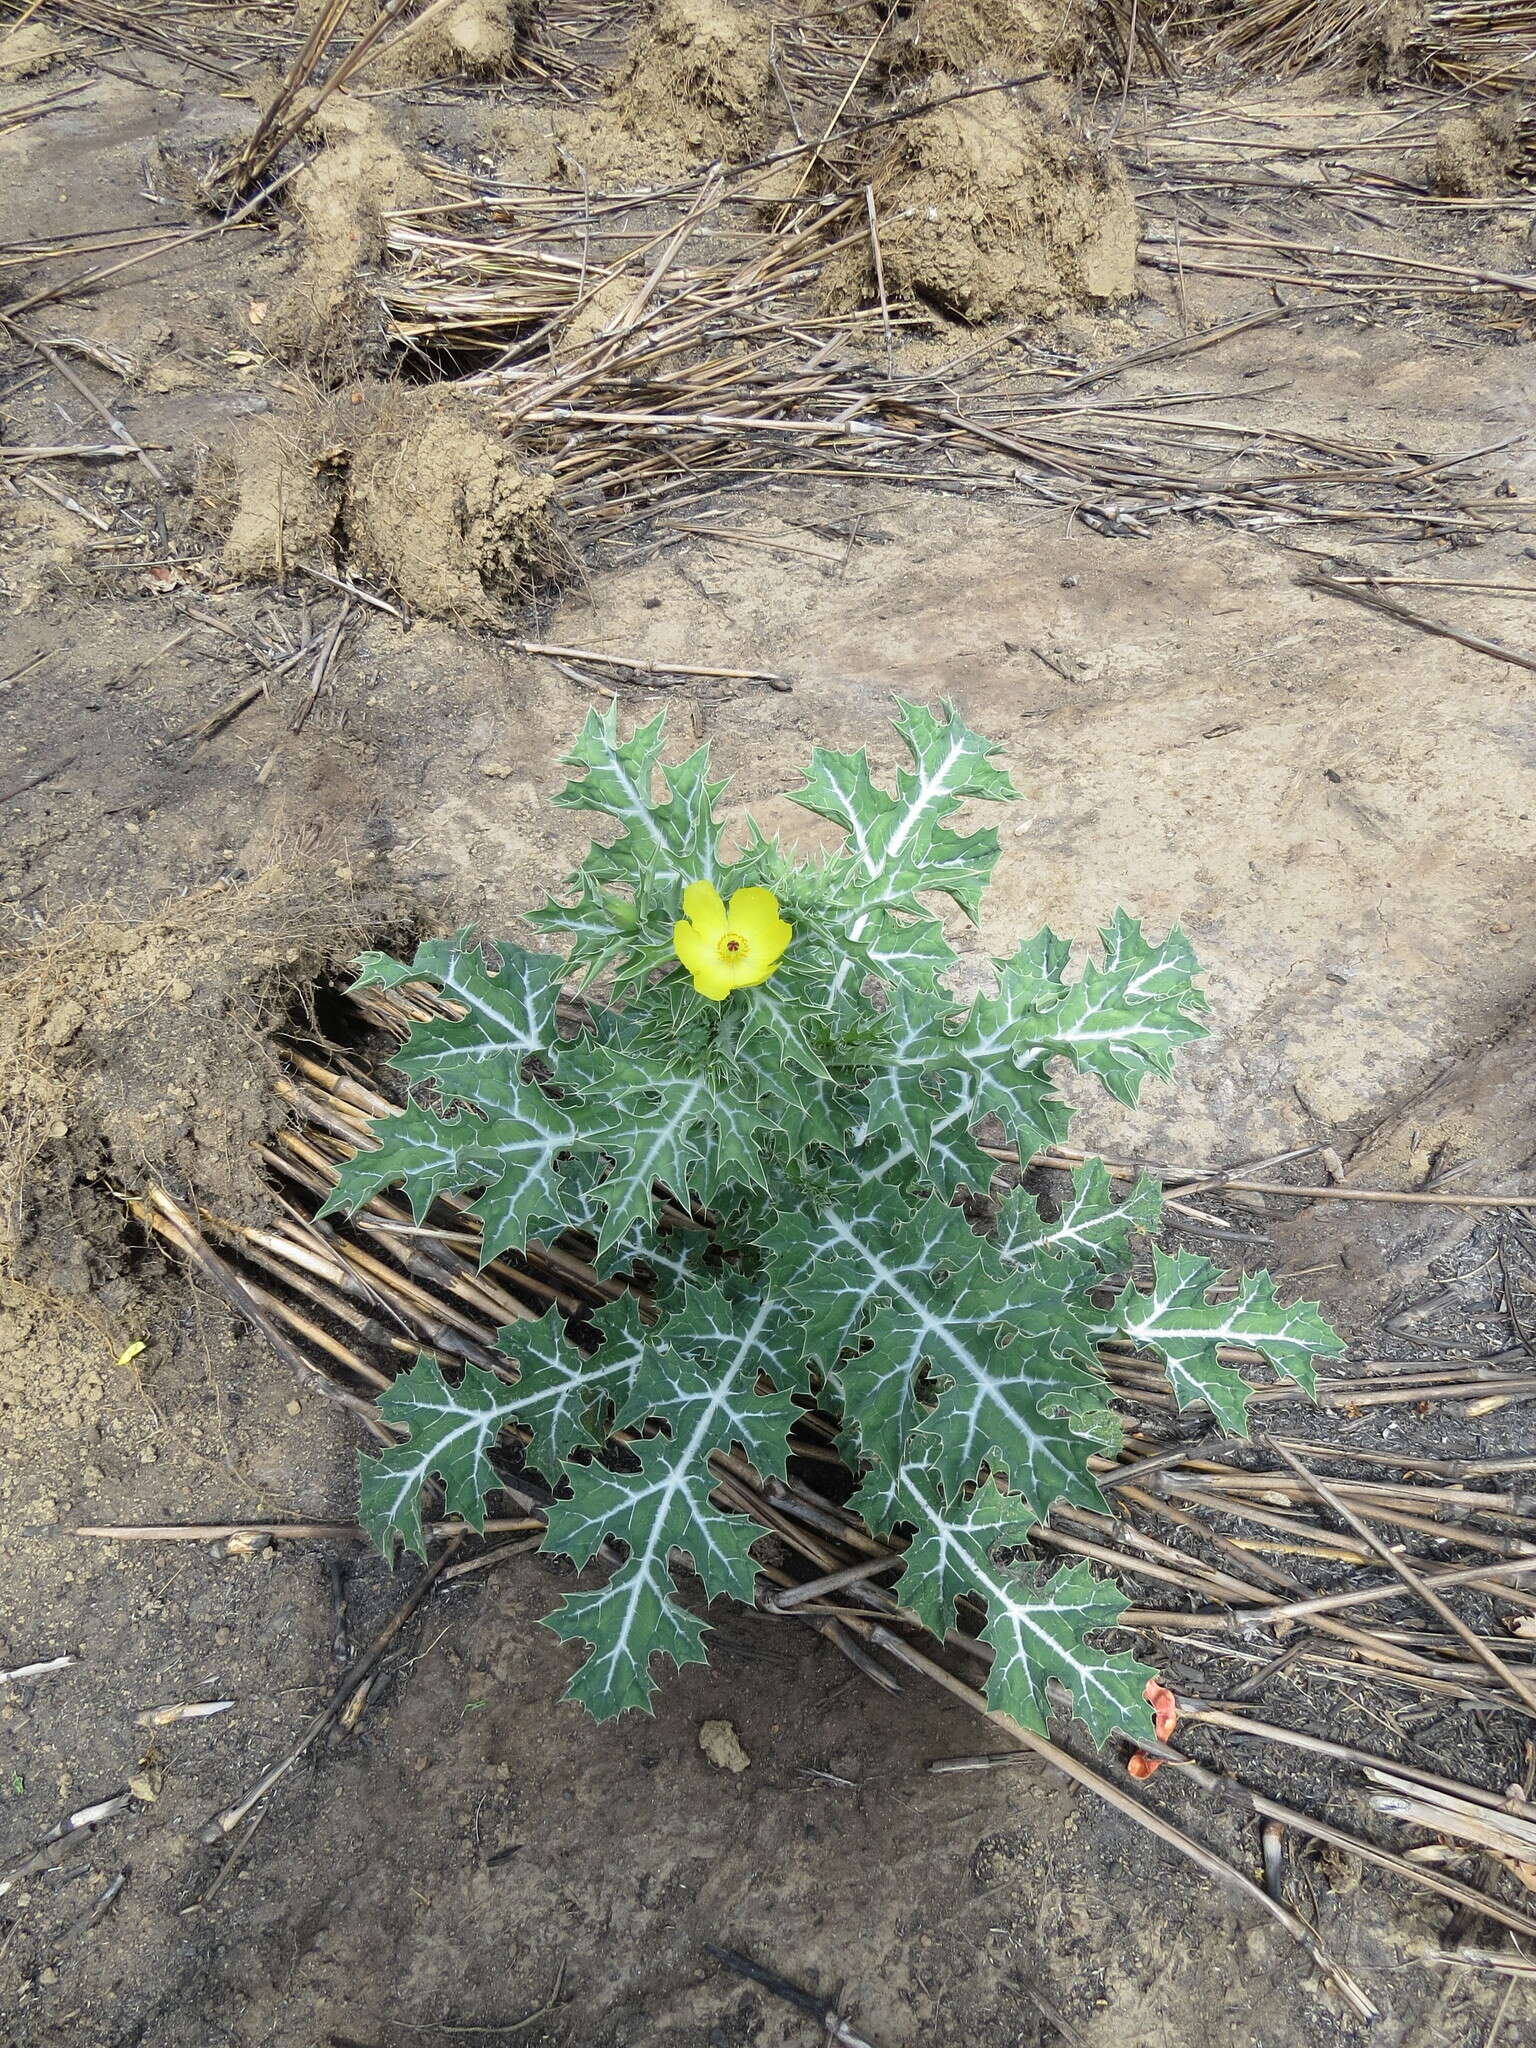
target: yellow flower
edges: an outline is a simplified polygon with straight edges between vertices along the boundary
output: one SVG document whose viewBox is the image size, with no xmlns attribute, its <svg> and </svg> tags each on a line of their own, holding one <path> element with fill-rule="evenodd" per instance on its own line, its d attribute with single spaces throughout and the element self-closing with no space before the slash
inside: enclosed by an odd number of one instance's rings
<svg viewBox="0 0 1536 2048">
<path fill-rule="evenodd" d="M 689 885 L 683 895 L 684 918 L 674 925 L 674 952 L 692 976 L 695 989 L 709 1000 L 721 1002 L 735 989 L 761 984 L 774 972 L 793 936 L 793 928 L 780 917 L 777 897 L 765 887 L 746 887 L 734 891 L 728 910 L 712 883 L 699 880 Z"/>
</svg>

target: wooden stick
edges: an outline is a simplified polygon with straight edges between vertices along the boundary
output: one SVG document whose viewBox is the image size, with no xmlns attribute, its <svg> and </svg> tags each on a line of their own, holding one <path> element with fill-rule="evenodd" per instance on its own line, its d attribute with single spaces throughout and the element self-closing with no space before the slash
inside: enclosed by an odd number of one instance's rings
<svg viewBox="0 0 1536 2048">
<path fill-rule="evenodd" d="M 214 1816 L 200 1832 L 200 1839 L 210 1846 L 223 1840 L 301 1759 L 318 1736 L 335 1720 L 382 1660 L 385 1651 L 431 1590 L 458 1547 L 457 1539 L 449 1543 L 440 1557 L 424 1571 L 413 1590 L 367 1652 L 348 1671 L 333 1696 L 309 1722 L 292 1750 L 260 1776 L 253 1787 L 232 1805 Z"/>
<path fill-rule="evenodd" d="M 1146 1172 L 1175 1188 L 1204 1174 L 1211 1176 L 1206 1185 L 1213 1190 L 1231 1189 L 1303 1200 L 1335 1200 L 1473 1208 L 1513 1208 L 1536 1207 L 1536 1195 L 1455 1194 L 1426 1191 L 1395 1191 L 1335 1185 L 1316 1186 L 1273 1183 L 1223 1174 L 1220 1168 L 1173 1169 L 1144 1162 L 1104 1158 L 1102 1162 L 1112 1178 L 1132 1178 Z M 1100 1155 L 1054 1146 L 1048 1151 L 1032 1155 L 1026 1164 L 1032 1168 L 1063 1170 Z M 1003 1163 L 1021 1163 L 1017 1148 L 982 1145 L 981 1149 Z"/>
<path fill-rule="evenodd" d="M 682 664 L 659 658 L 646 659 L 523 640 L 513 640 L 511 644 L 524 653 L 574 661 L 585 661 L 621 667 L 640 672 L 660 671 L 674 674 L 713 678 L 762 681 L 785 692 L 792 687 L 786 678 L 774 672 Z"/>
<path fill-rule="evenodd" d="M 1052 1766 L 1171 1847 L 1219 1883 L 1274 1919 L 1290 1936 L 1306 1948 L 1358 2017 L 1367 2021 L 1377 2016 L 1377 2009 L 1362 1987 L 1328 1955 L 1318 1937 L 1290 1910 L 1272 1898 L 1243 1873 L 1213 1854 L 1129 1793 L 1053 1743 L 988 1705 L 983 1694 L 960 1680 L 901 1636 L 878 1622 L 867 1625 L 868 1638 L 892 1656 L 918 1670 L 991 1721 L 1021 1747 Z"/>
<path fill-rule="evenodd" d="M 1512 1670 L 1489 1644 L 1457 1616 L 1427 1581 L 1419 1576 L 1398 1552 L 1381 1540 L 1341 1498 L 1335 1490 L 1274 1439 L 1267 1439 L 1265 1444 L 1313 1488 L 1319 1499 L 1341 1518 L 1433 1613 L 1455 1633 L 1494 1676 L 1528 1707 L 1536 1712 L 1536 1686 Z"/>
<path fill-rule="evenodd" d="M 277 1540 L 312 1540 L 327 1539 L 369 1541 L 367 1532 L 355 1523 L 232 1522 L 217 1524 L 120 1525 L 81 1525 L 71 1531 L 75 1536 L 115 1541 L 224 1541 L 236 1536 L 265 1535 Z M 541 1518 L 488 1518 L 479 1534 L 501 1534 L 542 1529 L 545 1525 Z M 430 1540 L 454 1540 L 470 1533 L 469 1525 L 457 1519 L 424 1524 L 425 1533 Z"/>
<path fill-rule="evenodd" d="M 53 286 L 42 288 L 7 307 L 0 309 L 0 316 L 8 320 L 56 299 L 71 296 L 78 291 L 154 257 L 208 238 L 240 225 L 286 185 L 302 166 L 295 165 L 282 173 L 233 212 L 210 225 L 173 238 L 148 250 L 143 250 L 116 263 L 79 273 Z"/>
<path fill-rule="evenodd" d="M 1380 594 L 1371 588 L 1318 573 L 1311 573 L 1298 578 L 1299 585 L 1346 598 L 1431 635 L 1444 638 L 1496 660 L 1536 672 L 1536 658 L 1497 642 L 1426 617 Z"/>
<path fill-rule="evenodd" d="M 138 460 L 157 484 L 167 488 L 169 479 L 131 434 L 120 418 L 96 396 L 80 377 L 47 342 L 32 333 L 12 316 L 0 314 L 0 321 L 47 362 L 57 375 L 62 376 L 117 439 L 124 449 Z"/>
</svg>

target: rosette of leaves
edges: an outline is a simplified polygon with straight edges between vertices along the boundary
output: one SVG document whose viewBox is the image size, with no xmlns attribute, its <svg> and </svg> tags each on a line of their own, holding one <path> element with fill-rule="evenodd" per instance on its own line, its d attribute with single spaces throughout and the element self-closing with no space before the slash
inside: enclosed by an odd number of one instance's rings
<svg viewBox="0 0 1536 2048">
<path fill-rule="evenodd" d="M 933 905 L 944 897 L 974 919 L 999 850 L 994 830 L 956 830 L 962 804 L 1015 798 L 993 747 L 953 711 L 902 703 L 896 728 L 911 760 L 882 788 L 863 753 L 816 752 L 796 802 L 838 828 L 835 851 L 799 862 L 749 824 L 739 851 L 727 853 L 707 749 L 667 764 L 660 717 L 623 739 L 613 712 L 591 715 L 568 760 L 578 773 L 554 801 L 596 813 L 609 829 L 534 924 L 561 952 L 430 940 L 407 962 L 365 955 L 360 983 L 433 982 L 463 1017 L 418 1025 L 395 1058 L 411 1099 L 344 1168 L 328 1209 L 348 1209 L 399 1183 L 422 1222 L 440 1195 L 474 1190 L 485 1258 L 569 1231 L 585 1233 L 600 1270 L 638 1283 L 588 1320 L 566 1325 L 557 1309 L 501 1332 L 502 1370 L 470 1364 L 456 1383 L 423 1358 L 379 1402 L 402 1442 L 361 1462 L 361 1519 L 381 1549 L 423 1552 L 422 1493 L 437 1482 L 446 1510 L 482 1527 L 499 1436 L 513 1425 L 554 1495 L 543 1547 L 608 1575 L 567 1595 L 549 1626 L 589 1649 L 568 1690 L 599 1718 L 650 1704 L 662 1660 L 701 1661 L 706 1625 L 680 1600 L 674 1567 L 689 1563 L 708 1596 L 754 1597 L 756 1525 L 715 1505 L 711 1457 L 736 1450 L 762 1474 L 784 1474 L 791 1428 L 810 1405 L 836 1418 L 868 1526 L 907 1538 L 898 1596 L 936 1635 L 983 1611 L 991 1705 L 1040 1730 L 1054 1679 L 1094 1738 L 1151 1733 L 1144 1666 L 1102 1641 L 1126 1605 L 1118 1588 L 1088 1571 L 1003 1563 L 1058 1501 L 1103 1507 L 1089 1461 L 1121 1440 L 1099 1365 L 1099 1345 L 1118 1338 L 1161 1360 L 1180 1403 L 1203 1400 L 1225 1427 L 1242 1430 L 1246 1385 L 1221 1354 L 1243 1346 L 1310 1390 L 1314 1355 L 1343 1348 L 1310 1304 L 1284 1306 L 1262 1274 L 1213 1302 L 1217 1269 L 1202 1257 L 1152 1250 L 1150 1286 L 1130 1280 L 1132 1234 L 1156 1229 L 1161 1196 L 1144 1180 L 1117 1203 L 1103 1165 L 1090 1160 L 1056 1216 L 1014 1189 L 978 1231 L 957 1198 L 987 1194 L 995 1165 L 975 1135 L 984 1119 L 1024 1156 L 1063 1137 L 1069 1116 L 1051 1076 L 1064 1061 L 1127 1104 L 1202 1030 L 1193 953 L 1178 929 L 1157 943 L 1120 912 L 1074 972 L 1068 943 L 1044 929 L 994 965 L 990 990 L 965 1000 L 947 984 L 955 959 Z M 770 979 L 715 1003 L 695 993 L 672 948 L 684 888 L 699 880 L 772 888 L 795 937 Z M 601 977 L 603 997 L 579 1026 L 561 1021 L 556 997 Z"/>
</svg>

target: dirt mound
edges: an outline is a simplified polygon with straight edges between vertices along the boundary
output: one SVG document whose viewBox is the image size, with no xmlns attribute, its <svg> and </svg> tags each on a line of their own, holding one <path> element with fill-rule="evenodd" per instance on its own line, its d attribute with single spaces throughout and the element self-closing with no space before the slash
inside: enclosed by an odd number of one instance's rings
<svg viewBox="0 0 1536 2048">
<path fill-rule="evenodd" d="M 1070 126 L 1024 101 L 999 93 L 949 104 L 901 126 L 872 171 L 885 288 L 893 296 L 910 294 L 950 315 L 975 322 L 1000 314 L 1044 314 L 1072 307 L 1096 308 L 1134 294 L 1137 220 L 1130 188 L 1114 156 L 1089 146 Z M 829 310 L 844 311 L 873 299 L 877 288 L 872 250 L 862 246 L 829 263 L 821 288 Z M 954 83 L 942 74 L 934 82 L 942 91 Z"/>
<path fill-rule="evenodd" d="M 434 196 L 428 180 L 385 131 L 379 112 L 366 102 L 337 93 L 315 117 L 326 148 L 299 172 L 289 189 L 305 233 L 299 268 L 286 296 L 271 310 L 265 332 L 273 352 L 307 361 L 336 374 L 351 374 L 384 340 L 383 310 L 361 287 L 361 274 L 380 260 L 385 244 L 384 212 L 394 208 L 426 203 Z"/>
<path fill-rule="evenodd" d="M 1428 167 L 1428 178 L 1435 192 L 1454 197 L 1491 198 L 1506 190 L 1518 155 L 1519 102 L 1513 96 L 1481 110 L 1476 115 L 1452 117 L 1439 128 Z"/>
<path fill-rule="evenodd" d="M 525 469 L 473 399 L 441 389 L 379 387 L 354 404 L 331 403 L 284 422 L 261 422 L 236 446 L 223 495 L 229 518 L 222 565 L 231 576 L 264 582 L 297 560 L 327 557 L 338 543 L 363 578 L 392 590 L 417 614 L 469 623 L 490 623 L 568 560 L 551 507 L 555 481 Z"/>
<path fill-rule="evenodd" d="M 269 1088 L 257 1085 L 267 1069 L 264 1034 L 285 1010 L 288 990 L 313 981 L 354 955 L 362 935 L 350 904 L 337 905 L 337 885 L 315 860 L 272 859 L 251 880 L 179 897 L 143 924 L 124 924 L 83 907 L 0 957 L 0 1261 L 15 1278 L 79 1294 L 96 1280 L 90 1246 L 120 1242 L 121 1216 L 104 1183 L 158 1175 L 216 1205 L 257 1201 L 250 1148 L 276 1115 Z"/>
<path fill-rule="evenodd" d="M 708 160 L 739 161 L 753 156 L 765 144 L 773 78 L 767 19 L 728 0 L 658 0 L 634 39 L 601 107 L 556 124 L 560 153 L 601 172 L 622 171 L 630 175 L 663 174 Z"/>
<path fill-rule="evenodd" d="M 960 75 L 986 63 L 1005 75 L 1042 67 L 1067 76 L 1077 69 L 1085 50 L 1085 9 L 1071 0 L 1059 5 L 1059 0 L 921 0 L 893 22 L 882 41 L 876 59 L 890 74 L 908 77 L 926 76 L 937 71 Z"/>
<path fill-rule="evenodd" d="M 41 22 L 25 22 L 0 38 L 0 87 L 45 73 L 63 58 L 64 50 L 59 38 Z"/>
<path fill-rule="evenodd" d="M 261 420 L 247 431 L 233 464 L 226 495 L 234 501 L 223 548 L 221 566 L 226 574 L 240 580 L 264 581 L 282 575 L 297 561 L 329 561 L 333 552 L 340 509 L 340 477 L 334 464 L 326 459 L 319 433 L 276 420 Z"/>
<path fill-rule="evenodd" d="M 369 71 L 370 84 L 402 83 L 463 75 L 478 78 L 502 77 L 516 68 L 517 46 L 533 15 L 533 0 L 458 0 L 458 4 L 435 16 L 418 32 L 404 35 L 398 46 L 387 49 Z"/>
</svg>

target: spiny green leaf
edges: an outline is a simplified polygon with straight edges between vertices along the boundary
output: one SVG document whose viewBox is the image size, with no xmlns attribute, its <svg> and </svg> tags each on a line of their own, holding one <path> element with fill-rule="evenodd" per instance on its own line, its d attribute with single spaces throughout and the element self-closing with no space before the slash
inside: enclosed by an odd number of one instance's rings
<svg viewBox="0 0 1536 2048">
<path fill-rule="evenodd" d="M 726 785 L 707 781 L 708 748 L 700 749 L 682 763 L 664 771 L 669 796 L 658 803 L 654 786 L 661 762 L 665 717 L 660 714 L 624 741 L 619 735 L 616 705 L 603 712 L 592 710 L 566 762 L 583 771 L 552 799 L 563 807 L 591 810 L 617 821 L 624 828 L 616 841 L 593 849 L 584 868 L 601 880 L 663 884 L 714 878 L 717 828 L 713 813 L 714 800 Z"/>
<path fill-rule="evenodd" d="M 393 988 L 414 980 L 441 981 L 453 972 L 460 957 L 472 942 L 473 928 L 466 925 L 450 936 L 424 940 L 418 946 L 411 962 L 402 962 L 381 951 L 366 951 L 357 957 L 354 988 L 374 987 Z"/>
<path fill-rule="evenodd" d="M 345 1161 L 339 1171 L 337 1184 L 318 1212 L 322 1218 L 337 1211 L 352 1211 L 384 1189 L 402 1182 L 416 1222 L 424 1222 L 433 1202 L 443 1193 L 463 1191 L 500 1175 L 500 1137 L 487 1122 L 464 1112 L 450 1119 L 414 1103 L 395 1116 L 375 1120 L 376 1146 Z"/>
<path fill-rule="evenodd" d="M 1145 1073 L 1168 1074 L 1175 1051 L 1205 1033 L 1189 1013 L 1206 1007 L 1190 978 L 1197 967 L 1187 941 L 1177 927 L 1160 947 L 1145 941 L 1138 923 L 1120 913 L 1102 933 L 1107 958 L 1102 968 L 1088 962 L 1076 983 L 1064 980 L 1068 948 L 1048 929 L 1023 944 L 1011 958 L 995 962 L 997 993 L 978 997 L 958 1036 L 957 1053 L 980 1071 L 1004 1059 L 1028 1063 L 1042 1056 L 1065 1055 L 1082 1071 L 1097 1076 L 1116 1099 L 1134 1105 Z"/>
<path fill-rule="evenodd" d="M 996 1162 L 983 1152 L 971 1135 L 976 1116 L 966 1076 L 939 1073 L 934 1084 L 942 1093 L 937 1115 L 929 1126 L 917 1118 L 908 1123 L 895 1116 L 882 1123 L 880 1130 L 856 1141 L 855 1159 L 859 1173 L 871 1183 L 898 1186 L 915 1194 L 929 1189 L 947 1204 L 965 1190 L 985 1192 L 996 1170 Z M 901 1076 L 903 1095 L 919 1086 L 916 1076 Z"/>
<path fill-rule="evenodd" d="M 1180 1406 L 1202 1399 L 1222 1426 L 1239 1435 L 1245 1431 L 1248 1387 L 1238 1372 L 1218 1359 L 1219 1346 L 1253 1349 L 1310 1394 L 1315 1392 L 1314 1356 L 1338 1356 L 1348 1347 L 1322 1318 L 1315 1303 L 1280 1304 L 1272 1277 L 1267 1272 L 1243 1277 L 1235 1300 L 1209 1303 L 1207 1290 L 1224 1276 L 1208 1259 L 1187 1251 L 1168 1254 L 1153 1248 L 1153 1285 L 1146 1294 L 1129 1284 L 1108 1311 L 1117 1329 L 1139 1346 L 1161 1356 Z"/>
<path fill-rule="evenodd" d="M 393 1056 L 392 1064 L 414 1082 L 433 1082 L 444 1100 L 460 1099 L 488 1107 L 499 1106 L 507 1088 L 516 1082 L 523 1059 L 552 1045 L 556 1038 L 555 1006 L 563 963 L 505 943 L 498 947 L 499 965 L 488 974 L 479 948 L 454 941 L 449 948 L 430 941 L 418 948 L 408 978 L 435 980 L 446 995 L 464 1006 L 467 1013 L 462 1020 L 438 1019 L 414 1025 L 404 1047 Z"/>
<path fill-rule="evenodd" d="M 1047 1681 L 1054 1678 L 1067 1690 L 1078 1718 L 1101 1745 L 1118 1731 L 1143 1739 L 1155 1732 L 1143 1688 L 1153 1673 L 1127 1653 L 1105 1651 L 1089 1640 L 1090 1634 L 1116 1625 L 1128 1602 L 1112 1583 L 1096 1579 L 1085 1562 L 1047 1576 L 1034 1566 L 999 1566 L 992 1555 L 997 1548 L 1022 1543 L 1034 1522 L 1020 1503 L 988 1482 L 967 1501 L 946 1501 L 930 1472 L 909 1463 L 890 1497 L 879 1500 L 891 1520 L 910 1524 L 912 1532 L 897 1590 L 900 1600 L 940 1637 L 955 1624 L 955 1603 L 966 1594 L 981 1598 L 988 1612 L 982 1638 L 994 1651 L 986 1686 L 988 1705 L 1041 1734 L 1048 1732 Z"/>
<path fill-rule="evenodd" d="M 716 1285 L 689 1285 L 676 1311 L 666 1319 L 662 1332 L 673 1349 L 688 1355 L 719 1378 L 733 1378 L 748 1389 L 762 1376 L 781 1392 L 806 1389 L 808 1381 L 804 1365 L 804 1329 L 792 1304 L 768 1292 L 732 1297 Z M 742 1444 L 760 1470 L 781 1471 L 781 1451 L 757 1439 Z M 783 1404 L 774 1402 L 764 1412 L 772 1418 L 783 1418 Z M 647 1410 L 647 1414 L 663 1412 L 663 1419 L 674 1420 L 672 1412 Z M 760 1455 L 770 1461 L 759 1465 Z"/>
<path fill-rule="evenodd" d="M 711 1599 L 727 1593 L 750 1603 L 756 1578 L 749 1548 L 760 1533 L 751 1524 L 711 1507 L 710 1452 L 738 1445 L 759 1470 L 782 1476 L 795 1410 L 784 1393 L 755 1391 L 723 1357 L 707 1365 L 669 1343 L 648 1347 L 643 1370 L 614 1426 L 646 1418 L 666 1424 L 667 1434 L 646 1438 L 632 1446 L 638 1470 L 621 1472 L 590 1465 L 567 1467 L 573 1497 L 553 1504 L 543 1548 L 569 1556 L 581 1568 L 607 1539 L 624 1545 L 628 1554 L 601 1588 L 570 1594 L 547 1624 L 564 1639 L 582 1639 L 592 1651 L 567 1690 L 600 1719 L 637 1707 L 647 1710 L 656 1682 L 650 1665 L 654 1655 L 669 1655 L 677 1663 L 702 1660 L 702 1625 L 677 1604 L 668 1562 L 673 1549 L 687 1556 Z"/>
<path fill-rule="evenodd" d="M 890 1133 L 890 1149 L 882 1158 L 882 1171 L 889 1173 L 896 1157 L 909 1155 L 920 1177 L 925 1177 L 947 1203 L 965 1188 L 984 1194 L 996 1169 L 995 1162 L 970 1140 L 970 1130 L 978 1118 L 965 1076 L 935 1070 L 931 1078 L 919 1070 L 896 1068 L 877 1073 L 866 1087 L 867 1129 L 872 1139 Z"/>
<path fill-rule="evenodd" d="M 898 772 L 894 796 L 873 783 L 865 750 L 843 754 L 816 748 L 804 788 L 792 800 L 841 826 L 848 848 L 830 872 L 842 905 L 859 913 L 889 907 L 919 913 L 922 892 L 946 893 L 974 918 L 997 857 L 997 836 L 990 828 L 961 838 L 944 823 L 968 796 L 1008 802 L 1017 796 L 1006 773 L 988 764 L 1000 748 L 966 728 L 952 705 L 944 704 L 939 712 L 898 699 L 901 713 L 896 726 L 914 765 Z"/>
<path fill-rule="evenodd" d="M 528 1461 L 551 1483 L 561 1476 L 560 1465 L 576 1448 L 601 1446 L 612 1430 L 614 1411 L 627 1408 L 645 1374 L 653 1340 L 642 1324 L 634 1297 L 625 1296 L 599 1310 L 594 1319 L 605 1335 L 596 1353 L 585 1354 L 565 1337 L 561 1312 L 553 1306 L 537 1319 L 510 1325 L 498 1332 L 498 1347 L 516 1369 L 516 1385 L 510 1391 L 518 1421 L 533 1432 Z"/>
<path fill-rule="evenodd" d="M 1161 1186 L 1149 1176 L 1139 1176 L 1122 1202 L 1115 1201 L 1104 1160 L 1093 1156 L 1072 1174 L 1071 1193 L 1054 1220 L 1046 1221 L 1035 1198 L 1022 1187 L 1012 1189 L 998 1206 L 995 1236 L 1000 1250 L 1011 1260 L 1028 1261 L 1038 1250 L 1085 1262 L 1108 1272 L 1125 1265 L 1134 1231 L 1155 1232 L 1161 1216 Z"/>
<path fill-rule="evenodd" d="M 1086 1465 L 1091 1450 L 1113 1448 L 1119 1436 L 1100 1378 L 1065 1354 L 1094 1359 L 1094 1328 L 1075 1296 L 1075 1275 L 1043 1260 L 1027 1276 L 1005 1265 L 956 1211 L 930 1199 L 914 1212 L 898 1188 L 877 1188 L 813 1217 L 797 1211 L 780 1218 L 764 1235 L 779 1285 L 807 1315 L 806 1352 L 828 1360 L 857 1345 L 833 1373 L 863 1454 L 886 1463 L 901 1456 L 902 1437 L 916 1429 L 927 1439 L 946 1490 L 955 1493 L 987 1463 L 1002 1471 L 1040 1514 L 1062 1496 L 1095 1508 L 1103 1503 Z M 914 1390 L 922 1367 L 940 1384 L 930 1412 L 919 1408 Z"/>
<path fill-rule="evenodd" d="M 540 1231 L 563 1228 L 567 1220 L 558 1168 L 561 1158 L 584 1137 L 571 1113 L 535 1086 L 514 1081 L 501 1089 L 502 1104 L 497 1114 L 483 1119 L 466 1111 L 447 1119 L 417 1103 L 408 1106 L 400 1115 L 377 1121 L 378 1146 L 343 1163 L 336 1187 L 319 1212 L 350 1211 L 395 1182 L 402 1182 L 416 1222 L 423 1223 L 438 1196 L 478 1187 L 486 1190 L 471 1210 L 482 1222 L 481 1264 L 487 1263 L 509 1245 L 520 1249 Z"/>
<path fill-rule="evenodd" d="M 1146 1073 L 1168 1076 L 1177 1050 L 1205 1035 L 1205 1028 L 1189 1013 L 1204 1010 L 1206 1001 L 1189 979 L 1197 967 L 1185 936 L 1176 927 L 1160 947 L 1145 941 L 1138 923 L 1118 912 L 1116 921 L 1103 931 L 1107 959 L 1102 969 L 1088 962 L 1077 982 L 1069 985 L 1061 1003 L 1040 1021 L 1039 1042 L 1045 1052 L 1066 1054 L 1080 1071 L 1096 1076 L 1116 1100 L 1134 1106 Z"/>
<path fill-rule="evenodd" d="M 674 1548 L 690 1557 L 711 1598 L 727 1593 L 750 1604 L 756 1579 L 749 1548 L 760 1532 L 741 1518 L 712 1509 L 698 1487 L 677 1473 L 677 1449 L 670 1438 L 654 1438 L 636 1447 L 639 1472 L 621 1475 L 593 1468 L 573 1501 L 555 1504 L 543 1548 L 587 1562 L 606 1538 L 628 1545 L 628 1554 L 602 1586 L 570 1593 L 544 1624 L 563 1640 L 585 1642 L 591 1649 L 563 1695 L 584 1705 L 596 1720 L 607 1720 L 633 1708 L 648 1712 L 658 1681 L 652 1659 L 669 1656 L 675 1666 L 707 1661 L 703 1645 L 705 1625 L 678 1603 L 668 1561 Z"/>
<path fill-rule="evenodd" d="M 665 719 L 661 714 L 623 741 L 619 734 L 616 707 L 592 712 L 566 761 L 583 772 L 553 798 L 563 806 L 590 810 L 618 822 L 623 829 L 610 844 L 593 846 L 573 882 L 579 901 L 569 909 L 550 902 L 531 920 L 539 930 L 564 933 L 571 941 L 569 965 L 590 975 L 606 969 L 623 981 L 636 979 L 671 961 L 671 925 L 681 913 L 681 891 L 691 880 L 721 880 L 715 803 L 726 784 L 708 780 L 709 750 L 703 747 L 679 764 L 664 766 L 661 759 Z M 628 900 L 611 895 L 613 885 L 631 891 Z M 667 794 L 656 797 L 658 773 Z"/>
<path fill-rule="evenodd" d="M 377 1407 L 385 1420 L 408 1431 L 408 1440 L 374 1457 L 360 1456 L 360 1522 L 372 1541 L 390 1559 L 400 1543 L 425 1560 L 426 1552 L 421 1516 L 421 1492 L 434 1474 L 443 1480 L 445 1508 L 479 1531 L 485 1526 L 485 1496 L 497 1482 L 488 1454 L 515 1411 L 515 1391 L 487 1369 L 470 1364 L 457 1387 L 450 1387 L 436 1362 L 422 1357 L 381 1396 Z"/>
</svg>

